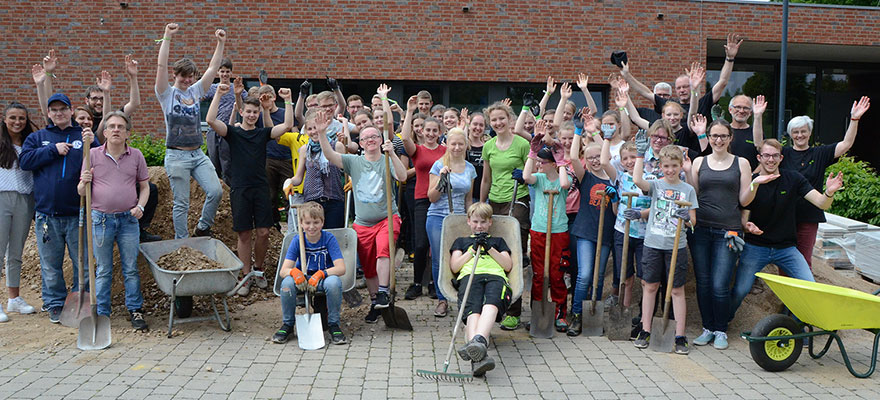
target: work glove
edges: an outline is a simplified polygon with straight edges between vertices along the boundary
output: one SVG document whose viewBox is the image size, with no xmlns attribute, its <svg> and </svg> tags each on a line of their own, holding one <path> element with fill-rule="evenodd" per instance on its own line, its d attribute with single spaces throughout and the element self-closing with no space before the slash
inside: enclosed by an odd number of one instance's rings
<svg viewBox="0 0 880 400">
<path fill-rule="evenodd" d="M 530 151 L 528 155 L 529 158 L 536 158 L 538 152 L 544 147 L 543 139 L 545 135 L 541 133 L 534 135 L 530 141 Z"/>
<path fill-rule="evenodd" d="M 297 268 L 291 268 L 290 275 L 294 280 L 296 287 L 299 291 L 304 291 L 308 289 L 308 285 L 306 281 L 305 276 L 301 270 Z"/>
<path fill-rule="evenodd" d="M 523 177 L 523 173 L 522 169 L 513 169 L 511 175 L 512 178 L 521 184 L 525 183 L 524 182 Z M 516 196 L 516 193 L 514 193 L 514 196 Z"/>
<path fill-rule="evenodd" d="M 319 270 L 313 274 L 308 281 L 308 291 L 315 292 L 319 283 L 326 277 L 324 270 Z"/>
<path fill-rule="evenodd" d="M 565 155 L 566 151 L 560 142 L 555 142 L 551 149 L 551 151 L 556 161 L 557 167 L 570 165 L 570 160 L 566 160 Z"/>
<path fill-rule="evenodd" d="M 286 194 L 284 195 L 290 197 L 293 193 L 293 190 L 294 186 L 292 184 L 292 180 L 293 179 L 290 178 L 286 179 L 283 185 L 283 192 Z"/>
<path fill-rule="evenodd" d="M 641 209 L 639 208 L 628 208 L 623 211 L 623 215 L 625 219 L 633 221 L 641 219 Z"/>
<path fill-rule="evenodd" d="M 488 234 L 484 232 L 483 233 L 479 233 L 475 235 L 474 247 L 476 252 L 476 248 L 482 248 L 482 253 L 484 254 L 488 251 L 489 247 L 488 240 Z"/>
<path fill-rule="evenodd" d="M 647 134 L 646 130 L 640 129 L 635 136 L 635 141 L 637 152 L 637 156 L 643 158 L 649 146 Z"/>
<path fill-rule="evenodd" d="M 339 85 L 337 80 L 326 75 L 326 83 L 332 92 L 333 91 L 337 90 L 339 87 Z"/>
<path fill-rule="evenodd" d="M 691 220 L 690 219 L 689 209 L 685 208 L 679 208 L 673 211 L 673 215 L 674 217 L 679 218 L 687 222 Z"/>
<path fill-rule="evenodd" d="M 448 173 L 441 173 L 437 184 L 436 189 L 439 193 L 446 194 L 447 192 L 447 187 L 450 183 Z"/>
<path fill-rule="evenodd" d="M 727 240 L 727 245 L 729 249 L 735 253 L 739 253 L 743 251 L 744 245 L 744 240 L 739 236 L 738 232 L 734 231 L 728 231 L 725 235 L 725 239 Z"/>
<path fill-rule="evenodd" d="M 600 128 L 603 134 L 603 138 L 606 140 L 611 140 L 613 136 L 616 131 L 616 127 L 613 126 L 609 124 L 602 124 Z"/>
<path fill-rule="evenodd" d="M 529 92 L 525 92 L 523 96 L 523 103 L 524 107 L 528 107 L 528 108 L 534 117 L 537 118 L 540 116 L 540 107 L 539 103 L 535 99 L 533 93 Z"/>
<path fill-rule="evenodd" d="M 608 195 L 609 202 L 619 202 L 620 198 L 617 189 L 613 186 L 606 186 L 605 191 L 607 197 Z"/>
<path fill-rule="evenodd" d="M 305 80 L 300 86 L 300 95 L 304 98 L 308 96 L 310 94 L 312 85 L 308 80 Z"/>
</svg>

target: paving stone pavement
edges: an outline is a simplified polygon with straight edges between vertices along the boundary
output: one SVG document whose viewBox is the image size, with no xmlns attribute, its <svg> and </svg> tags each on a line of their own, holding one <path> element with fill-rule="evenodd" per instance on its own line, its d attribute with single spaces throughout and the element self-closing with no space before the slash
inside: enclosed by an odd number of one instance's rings
<svg viewBox="0 0 880 400">
<path fill-rule="evenodd" d="M 525 329 L 509 332 L 494 329 L 490 354 L 498 364 L 486 377 L 462 384 L 432 381 L 413 375 L 416 369 L 441 370 L 452 328 L 453 318 L 433 318 L 433 303 L 426 296 L 414 301 L 398 300 L 398 305 L 406 309 L 415 328 L 414 332 L 391 331 L 380 322 L 349 334 L 352 343 L 309 352 L 300 351 L 294 340 L 282 346 L 268 341 L 269 331 L 244 336 L 241 332 L 223 332 L 211 323 L 181 325 L 181 335 L 170 339 L 153 335 L 117 335 L 110 349 L 85 353 L 75 348 L 75 336 L 70 343 L 27 350 L 8 344 L 0 347 L 0 398 L 7 399 L 143 399 L 387 399 L 491 398 L 548 399 L 631 399 L 654 398 L 696 399 L 713 398 L 729 399 L 798 398 L 841 399 L 877 399 L 880 395 L 880 374 L 868 379 L 855 379 L 847 371 L 836 348 L 818 362 L 804 354 L 792 368 L 779 374 L 763 371 L 751 360 L 746 342 L 732 336 L 730 349 L 720 351 L 710 347 L 692 347 L 688 357 L 635 349 L 630 341 L 612 342 L 603 337 L 569 337 L 559 334 L 551 340 L 530 339 Z M 847 332 L 844 341 L 857 369 L 864 371 L 870 358 L 871 336 L 861 332 Z M 448 370 L 470 372 L 470 364 L 454 358 Z M 68 329 L 54 325 L 46 324 L 46 329 Z M 153 327 L 161 329 L 157 320 Z"/>
</svg>

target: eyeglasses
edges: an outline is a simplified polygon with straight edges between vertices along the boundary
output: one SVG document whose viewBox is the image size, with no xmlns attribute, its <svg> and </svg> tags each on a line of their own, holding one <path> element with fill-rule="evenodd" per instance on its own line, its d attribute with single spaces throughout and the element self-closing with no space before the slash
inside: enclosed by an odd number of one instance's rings
<svg viewBox="0 0 880 400">
<path fill-rule="evenodd" d="M 709 135 L 709 137 L 712 140 L 721 140 L 723 141 L 728 139 L 732 136 L 728 134 L 723 134 L 719 135 L 715 134 Z"/>
<path fill-rule="evenodd" d="M 751 107 L 747 106 L 732 106 L 730 107 L 737 111 L 751 111 Z"/>
<path fill-rule="evenodd" d="M 93 101 L 103 100 L 105 98 L 102 96 L 91 96 L 93 97 L 88 97 L 88 100 Z"/>
<path fill-rule="evenodd" d="M 361 137 L 360 140 L 363 141 L 376 140 L 380 140 L 381 138 L 380 136 L 376 135 L 371 135 L 369 136 Z"/>
<path fill-rule="evenodd" d="M 761 158 L 776 160 L 782 159 L 782 154 L 780 153 L 771 154 L 765 153 L 760 154 Z"/>
<path fill-rule="evenodd" d="M 586 160 L 591 161 L 596 161 L 600 160 L 600 156 L 592 156 L 590 157 L 586 157 Z"/>
<path fill-rule="evenodd" d="M 48 108 L 48 112 L 57 114 L 65 112 L 70 110 L 70 108 L 68 107 L 63 107 L 59 108 Z"/>
<path fill-rule="evenodd" d="M 668 136 L 655 135 L 651 135 L 650 137 L 653 141 L 660 142 L 665 142 L 670 140 Z"/>
</svg>

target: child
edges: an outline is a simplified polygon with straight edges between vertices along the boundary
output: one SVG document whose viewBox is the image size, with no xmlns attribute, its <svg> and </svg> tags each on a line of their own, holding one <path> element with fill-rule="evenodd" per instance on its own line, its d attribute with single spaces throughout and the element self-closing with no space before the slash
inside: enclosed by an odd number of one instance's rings
<svg viewBox="0 0 880 400">
<path fill-rule="evenodd" d="M 472 236 L 457 238 L 453 243 L 451 249 L 450 268 L 453 273 L 458 275 L 458 287 L 459 305 L 463 304 L 464 310 L 463 321 L 466 325 L 466 336 L 468 343 L 457 351 L 463 360 L 472 362 L 473 376 L 482 376 L 495 367 L 494 359 L 487 355 L 488 340 L 492 326 L 500 321 L 511 301 L 511 290 L 508 284 L 507 274 L 512 268 L 511 252 L 503 238 L 491 237 L 487 235 L 492 223 L 493 208 L 486 203 L 474 203 L 467 209 L 468 223 L 472 231 Z M 477 247 L 483 248 L 472 275 L 474 280 L 468 298 L 464 300 L 464 292 L 471 274 Z"/>
<path fill-rule="evenodd" d="M 530 235 L 531 240 L 530 255 L 534 275 L 532 281 L 532 299 L 541 299 L 543 295 L 543 287 L 545 251 L 550 251 L 549 286 L 552 300 L 556 305 L 556 329 L 562 333 L 567 330 L 565 315 L 567 299 L 567 293 L 562 270 L 558 267 L 561 263 L 563 250 L 569 244 L 568 217 L 565 211 L 567 194 L 570 184 L 566 170 L 566 161 L 564 155 L 557 161 L 549 148 L 543 148 L 543 138 L 549 124 L 543 120 L 538 122 L 535 129 L 536 133 L 532 140 L 530 154 L 523 170 L 523 180 L 534 189 L 534 213 L 532 217 Z M 548 197 L 544 192 L 549 190 L 557 191 L 552 204 L 548 204 Z M 551 227 L 547 226 L 548 207 L 553 207 Z M 551 236 L 550 249 L 545 249 L 547 233 Z M 531 172 L 538 163 L 538 173 Z M 561 155 L 561 145 L 555 145 L 559 150 Z"/>
<path fill-rule="evenodd" d="M 284 277 L 281 286 L 281 299 L 283 323 L 272 339 L 274 343 L 285 343 L 294 331 L 297 292 L 306 290 L 325 293 L 328 307 L 328 325 L 332 344 L 344 344 L 348 342 L 346 337 L 340 328 L 340 314 L 342 299 L 342 282 L 341 277 L 345 274 L 346 268 L 338 242 L 334 235 L 323 230 L 324 220 L 324 211 L 320 204 L 313 202 L 308 202 L 299 207 L 306 251 L 307 267 L 304 273 L 300 259 L 299 236 L 295 236 L 291 241 L 279 276 Z"/>
<path fill-rule="evenodd" d="M 237 254 L 244 264 L 242 271 L 245 275 L 250 272 L 252 256 L 256 270 L 262 269 L 268 247 L 268 230 L 273 224 L 268 182 L 265 169 L 266 157 L 266 145 L 270 140 L 278 138 L 292 127 L 293 119 L 290 89 L 282 88 L 279 93 L 286 103 L 286 113 L 284 123 L 270 128 L 256 128 L 256 123 L 261 111 L 261 105 L 257 98 L 249 96 L 244 102 L 241 126 L 231 126 L 217 119 L 220 100 L 231 88 L 225 84 L 219 84 L 206 116 L 206 122 L 217 134 L 225 139 L 230 145 L 231 177 L 231 187 L 230 198 L 233 220 L 233 229 L 238 235 Z M 239 295 L 245 296 L 249 293 L 251 280 L 237 291 Z"/>
<path fill-rule="evenodd" d="M 208 156 L 214 166 L 217 173 L 228 185 L 230 182 L 230 167 L 229 163 L 230 151 L 228 143 L 216 134 L 210 127 L 206 134 L 207 148 Z M 219 84 L 232 85 L 232 74 L 233 64 L 229 58 L 224 58 L 221 63 L 218 72 L 220 82 L 216 84 L 212 84 L 200 101 L 212 101 Z M 218 118 L 222 121 L 233 121 L 229 118 L 233 116 L 233 111 L 236 93 L 229 92 L 221 99 L 218 114 Z M 247 95 L 246 91 L 239 94 L 243 100 Z"/>
<path fill-rule="evenodd" d="M 688 226 L 692 226 L 696 221 L 695 210 L 698 206 L 696 193 L 692 186 L 682 181 L 679 176 L 684 158 L 681 149 L 674 145 L 667 145 L 659 151 L 659 161 L 663 174 L 662 179 L 644 180 L 644 155 L 648 148 L 648 134 L 640 130 L 636 135 L 637 156 L 633 175 L 634 183 L 644 192 L 651 196 L 651 208 L 648 219 L 644 243 L 642 269 L 643 294 L 642 301 L 642 329 L 634 343 L 637 348 L 647 348 L 650 341 L 652 317 L 657 294 L 660 283 L 671 268 L 676 268 L 671 295 L 676 324 L 675 329 L 675 354 L 688 354 L 689 350 L 685 332 L 686 303 L 684 289 L 688 262 L 686 253 L 680 250 L 674 266 L 670 266 L 676 228 L 679 217 Z M 691 209 L 675 206 L 675 200 L 683 200 L 692 203 Z M 686 240 L 679 240 L 679 250 L 686 248 Z"/>
</svg>

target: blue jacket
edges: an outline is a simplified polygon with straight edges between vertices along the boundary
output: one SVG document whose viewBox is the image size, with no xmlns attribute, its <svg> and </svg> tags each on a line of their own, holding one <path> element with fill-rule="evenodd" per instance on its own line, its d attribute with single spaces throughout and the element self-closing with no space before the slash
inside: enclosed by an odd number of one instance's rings
<svg viewBox="0 0 880 400">
<path fill-rule="evenodd" d="M 24 142 L 19 157 L 19 164 L 22 170 L 33 171 L 35 206 L 36 211 L 52 216 L 77 216 L 79 212 L 79 195 L 77 190 L 83 157 L 82 128 L 74 124 L 63 130 L 54 125 L 40 130 L 29 135 Z M 59 155 L 55 144 L 59 142 L 73 144 L 66 156 Z"/>
</svg>

